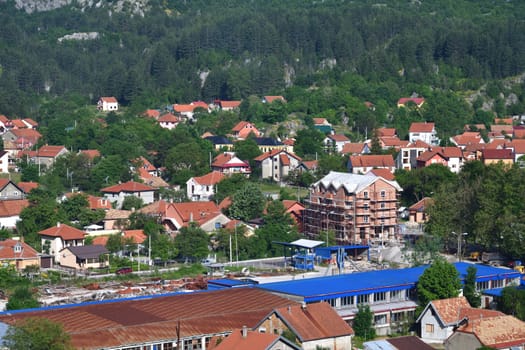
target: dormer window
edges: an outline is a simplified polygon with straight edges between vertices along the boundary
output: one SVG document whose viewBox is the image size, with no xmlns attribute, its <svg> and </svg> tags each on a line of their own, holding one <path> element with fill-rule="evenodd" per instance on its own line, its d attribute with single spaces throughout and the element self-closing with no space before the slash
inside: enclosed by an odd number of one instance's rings
<svg viewBox="0 0 525 350">
<path fill-rule="evenodd" d="M 22 251 L 22 244 L 21 246 L 20 242 L 17 242 L 14 246 L 14 252 L 17 253 L 21 253 Z"/>
</svg>

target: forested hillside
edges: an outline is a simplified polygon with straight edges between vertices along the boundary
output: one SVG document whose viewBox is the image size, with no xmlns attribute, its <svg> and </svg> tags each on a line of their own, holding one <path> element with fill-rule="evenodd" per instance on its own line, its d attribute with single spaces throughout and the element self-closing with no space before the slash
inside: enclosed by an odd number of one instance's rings
<svg viewBox="0 0 525 350">
<path fill-rule="evenodd" d="M 269 1 L 255 0 L 203 1 L 176 0 L 172 1 L 149 1 L 144 17 L 128 11 L 113 11 L 110 3 L 81 9 L 72 5 L 49 11 L 28 13 L 16 9 L 12 1 L 0 3 L 0 19 L 3 27 L 0 33 L 0 113 L 39 117 L 40 99 L 75 93 L 94 101 L 101 95 L 115 95 L 121 103 L 148 106 L 202 99 L 241 99 L 253 94 L 284 93 L 291 100 L 313 86 L 343 87 L 346 96 L 391 105 L 401 96 L 417 92 L 428 96 L 437 90 L 444 92 L 477 89 L 488 81 L 517 75 L 525 71 L 525 23 L 521 15 L 525 12 L 525 3 L 518 1 L 473 0 L 399 1 Z M 98 33 L 90 40 L 73 40 L 63 36 L 91 32 Z M 328 106 L 306 106 L 308 114 L 319 112 Z M 465 113 L 472 120 L 474 111 Z M 516 109 L 522 109 L 521 98 Z M 334 109 L 343 106 L 334 102 Z"/>
</svg>

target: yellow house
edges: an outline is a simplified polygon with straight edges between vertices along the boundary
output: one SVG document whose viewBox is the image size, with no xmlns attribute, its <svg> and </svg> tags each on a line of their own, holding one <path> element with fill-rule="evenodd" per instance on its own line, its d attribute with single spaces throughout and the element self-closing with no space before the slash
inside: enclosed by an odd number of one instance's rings
<svg viewBox="0 0 525 350">
<path fill-rule="evenodd" d="M 11 239 L 7 239 L 0 242 L 0 262 L 1 266 L 10 265 L 14 266 L 17 270 L 21 270 L 29 266 L 35 265 L 40 267 L 40 256 L 37 251 L 22 241 Z"/>
<path fill-rule="evenodd" d="M 61 266 L 82 270 L 93 268 L 103 268 L 108 266 L 108 261 L 107 256 L 109 252 L 103 245 L 88 245 L 86 246 L 70 246 L 65 248 L 60 251 L 61 256 L 60 263 Z"/>
</svg>

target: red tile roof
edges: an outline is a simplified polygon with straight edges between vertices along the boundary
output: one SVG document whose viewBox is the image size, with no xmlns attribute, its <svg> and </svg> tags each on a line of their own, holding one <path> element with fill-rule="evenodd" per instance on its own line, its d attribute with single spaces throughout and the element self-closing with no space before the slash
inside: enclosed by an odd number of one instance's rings
<svg viewBox="0 0 525 350">
<path fill-rule="evenodd" d="M 431 301 L 431 305 L 436 312 L 438 317 L 442 321 L 444 325 L 450 325 L 455 324 L 461 320 L 459 313 L 460 308 L 469 308 L 471 307 L 469 303 L 465 297 L 457 297 L 455 298 L 451 298 Z"/>
<path fill-rule="evenodd" d="M 254 124 L 251 123 L 246 121 L 241 121 L 235 125 L 232 129 L 232 131 L 237 132 L 238 132 L 247 127 L 250 125 L 252 125 L 254 129 L 255 128 Z"/>
<path fill-rule="evenodd" d="M 353 167 L 395 167 L 395 163 L 392 155 L 358 155 L 356 156 L 350 156 L 350 161 Z"/>
<path fill-rule="evenodd" d="M 313 118 L 313 121 L 315 125 L 330 125 L 330 124 L 327 120 L 326 118 Z"/>
<path fill-rule="evenodd" d="M 118 103 L 117 99 L 114 97 L 100 97 L 100 100 L 107 103 Z"/>
<path fill-rule="evenodd" d="M 126 239 L 130 239 L 135 243 L 142 243 L 146 240 L 148 236 L 143 232 L 145 231 L 141 229 L 138 229 L 134 230 L 123 230 L 124 235 L 122 236 Z"/>
<path fill-rule="evenodd" d="M 20 215 L 21 211 L 25 208 L 29 206 L 29 204 L 28 200 L 24 199 L 19 199 L 21 200 L 10 200 L 0 201 L 0 217 L 9 217 L 16 216 Z"/>
<path fill-rule="evenodd" d="M 377 132 L 378 137 L 388 137 L 388 136 L 392 137 L 397 135 L 397 132 L 395 128 L 379 128 L 378 127 Z"/>
<path fill-rule="evenodd" d="M 426 101 L 425 100 L 424 98 L 414 98 L 411 97 L 407 98 L 400 98 L 397 103 L 399 105 L 405 105 L 409 102 L 412 102 L 418 106 L 419 106 Z"/>
<path fill-rule="evenodd" d="M 39 124 L 37 122 L 30 118 L 24 118 L 23 121 L 28 124 L 32 127 L 34 127 L 32 128 L 38 127 Z"/>
<path fill-rule="evenodd" d="M 337 313 L 328 303 L 311 303 L 304 307 L 300 305 L 291 305 L 286 307 L 282 307 L 275 310 L 278 317 L 292 329 L 301 342 L 345 336 L 350 336 L 354 334 L 353 330 Z"/>
<path fill-rule="evenodd" d="M 183 338 L 208 334 L 226 333 L 244 326 L 254 328 L 261 319 L 270 313 L 272 309 L 296 303 L 282 297 L 254 288 L 233 288 L 225 290 L 166 296 L 156 296 L 144 299 L 115 301 L 77 306 L 78 305 L 50 310 L 40 310 L 1 315 L 0 321 L 9 324 L 30 317 L 46 318 L 62 325 L 71 338 L 72 345 L 76 348 L 87 349 L 114 348 L 126 345 L 133 345 L 167 339 L 175 339 L 178 333 Z"/>
<path fill-rule="evenodd" d="M 501 349 L 504 348 L 509 348 L 516 345 L 521 345 L 525 343 L 525 322 L 522 321 L 510 315 L 505 315 L 501 316 L 487 318 L 485 317 L 474 320 L 470 320 L 464 325 L 459 327 L 457 332 L 470 333 L 476 336 L 482 344 L 489 347 Z"/>
<path fill-rule="evenodd" d="M 157 119 L 160 115 L 160 111 L 158 110 L 152 109 L 148 109 L 142 114 L 145 116 L 151 118 Z"/>
<path fill-rule="evenodd" d="M 128 181 L 128 182 L 107 187 L 103 189 L 101 189 L 101 192 L 111 193 L 130 192 L 143 192 L 154 191 L 154 188 L 151 187 L 137 182 L 132 181 Z"/>
<path fill-rule="evenodd" d="M 420 154 L 420 155 L 417 159 L 417 161 L 427 162 L 428 161 L 435 157 L 439 157 L 443 159 L 447 160 L 449 159 L 442 154 L 442 153 L 432 150 L 428 150 L 424 152 Z"/>
<path fill-rule="evenodd" d="M 10 121 L 15 128 L 24 129 L 22 128 L 27 128 L 27 125 L 20 119 L 14 119 Z"/>
<path fill-rule="evenodd" d="M 38 252 L 30 246 L 22 241 L 10 239 L 0 241 L 0 259 L 34 259 L 38 257 Z M 15 247 L 18 243 L 22 248 L 20 252 L 15 252 Z"/>
<path fill-rule="evenodd" d="M 385 168 L 377 168 L 369 171 L 368 174 L 372 174 L 383 178 L 386 180 L 391 181 L 395 180 L 395 176 L 394 175 L 389 169 Z"/>
<path fill-rule="evenodd" d="M 342 134 L 330 134 L 326 136 L 336 142 L 341 142 L 350 141 L 350 139 L 346 136 Z"/>
<path fill-rule="evenodd" d="M 271 333 L 263 333 L 255 331 L 247 331 L 246 337 L 242 335 L 242 330 L 238 329 L 233 331 L 227 338 L 221 341 L 219 345 L 213 348 L 213 350 L 263 350 L 272 349 L 271 345 L 275 344 L 279 339 L 279 335 Z"/>
<path fill-rule="evenodd" d="M 223 108 L 237 108 L 240 106 L 241 102 L 242 101 L 227 101 L 221 100 L 219 101 L 218 101 L 222 109 Z"/>
<path fill-rule="evenodd" d="M 41 231 L 40 230 L 39 235 L 46 236 L 56 237 L 60 237 L 65 240 L 77 240 L 84 239 L 86 233 L 80 230 L 65 224 L 57 223 L 57 225 Z"/>
<path fill-rule="evenodd" d="M 513 149 L 483 149 L 482 152 L 481 150 L 483 159 L 487 160 L 488 159 L 493 160 L 500 159 L 502 160 L 507 159 L 514 159 Z"/>
<path fill-rule="evenodd" d="M 290 164 L 290 160 L 287 156 L 287 155 L 282 153 L 279 155 L 280 159 L 280 163 L 284 166 L 289 166 Z"/>
<path fill-rule="evenodd" d="M 85 155 L 91 160 L 95 159 L 96 158 L 101 156 L 101 152 L 96 149 L 89 149 L 85 150 L 81 150 L 80 153 Z"/>
<path fill-rule="evenodd" d="M 309 170 L 313 170 L 317 169 L 318 165 L 318 161 L 316 160 L 312 160 L 310 161 L 302 161 L 302 164 Z"/>
<path fill-rule="evenodd" d="M 495 118 L 494 123 L 495 124 L 500 124 L 513 125 L 513 119 L 511 118 Z"/>
<path fill-rule="evenodd" d="M 463 158 L 463 154 L 461 149 L 457 147 L 434 147 L 433 146 L 432 151 L 438 152 L 447 158 Z"/>
<path fill-rule="evenodd" d="M 224 179 L 225 175 L 218 171 L 213 171 L 205 175 L 198 177 L 194 177 L 193 180 L 197 183 L 203 185 L 211 186 L 215 185 Z"/>
<path fill-rule="evenodd" d="M 364 143 L 348 143 L 343 146 L 341 154 L 360 154 L 362 153 L 364 149 L 366 144 Z"/>
<path fill-rule="evenodd" d="M 436 125 L 432 122 L 413 122 L 410 127 L 409 130 L 410 133 L 429 133 L 433 131 Z"/>
<path fill-rule="evenodd" d="M 171 123 L 176 123 L 180 122 L 180 119 L 171 113 L 166 113 L 158 118 L 158 122 Z"/>
<path fill-rule="evenodd" d="M 411 206 L 409 207 L 409 211 L 422 212 L 426 210 L 430 205 L 434 203 L 434 201 L 432 198 L 428 197 L 425 197 L 419 201 Z"/>
<path fill-rule="evenodd" d="M 17 185 L 19 188 L 23 190 L 26 194 L 30 192 L 32 190 L 36 188 L 38 188 L 39 184 L 31 181 L 32 182 L 19 182 Z"/>
<path fill-rule="evenodd" d="M 392 136 L 394 137 L 380 137 L 379 140 L 383 143 L 383 147 L 389 148 L 391 147 L 398 148 L 407 146 L 410 142 L 407 140 L 401 140 L 396 136 Z"/>
<path fill-rule="evenodd" d="M 301 161 L 301 158 L 294 154 L 286 151 L 284 150 L 273 149 L 258 156 L 259 157 L 254 158 L 255 161 L 262 161 L 266 159 L 277 155 L 281 153 L 285 154 L 289 157 L 291 157 Z"/>
<path fill-rule="evenodd" d="M 286 102 L 286 101 L 283 96 L 264 96 L 264 99 L 269 103 L 271 103 L 275 101 L 279 101 Z"/>
<path fill-rule="evenodd" d="M 67 149 L 63 146 L 48 145 L 44 145 L 38 149 L 37 154 L 38 157 L 43 157 L 54 158 L 58 156 L 60 152 L 65 151 L 63 150 L 67 151 Z"/>
<path fill-rule="evenodd" d="M 108 210 L 112 208 L 111 202 L 105 198 L 88 195 L 87 197 L 89 208 L 92 210 L 101 209 Z"/>
</svg>

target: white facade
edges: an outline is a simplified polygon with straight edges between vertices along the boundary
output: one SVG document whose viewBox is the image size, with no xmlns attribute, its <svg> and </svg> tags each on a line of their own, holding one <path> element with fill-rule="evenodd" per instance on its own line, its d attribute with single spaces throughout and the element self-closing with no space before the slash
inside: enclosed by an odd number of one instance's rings
<svg viewBox="0 0 525 350">
<path fill-rule="evenodd" d="M 411 142 L 415 142 L 418 140 L 420 140 L 430 145 L 439 145 L 440 140 L 437 137 L 437 133 L 435 129 L 435 128 L 430 132 L 409 132 L 409 141 Z"/>
<path fill-rule="evenodd" d="M 5 228 L 12 229 L 16 228 L 16 223 L 21 220 L 20 219 L 19 215 L 12 215 L 14 216 L 4 217 L 0 217 L 0 228 Z"/>
<path fill-rule="evenodd" d="M 68 240 L 64 241 L 61 237 L 41 236 L 41 245 L 43 249 L 47 246 L 49 241 L 49 254 L 53 256 L 56 263 L 60 263 L 61 256 L 60 252 L 63 248 L 71 246 L 83 246 L 83 240 Z"/>
<path fill-rule="evenodd" d="M 215 193 L 215 186 L 207 184 L 203 185 L 195 181 L 195 178 L 191 178 L 186 182 L 187 188 L 187 197 L 192 201 L 208 201 L 212 198 Z"/>
<path fill-rule="evenodd" d="M 9 171 L 8 167 L 9 163 L 9 152 L 5 151 L 1 151 L 3 152 L 0 152 L 0 173 L 8 173 Z"/>
<path fill-rule="evenodd" d="M 121 208 L 124 200 L 127 196 L 134 196 L 142 199 L 144 204 L 150 204 L 154 202 L 154 190 L 150 191 L 130 192 L 124 192 L 122 191 L 118 193 L 104 193 L 104 197 L 112 203 L 116 202 L 117 208 Z"/>
<path fill-rule="evenodd" d="M 102 111 L 108 112 L 109 111 L 117 111 L 119 107 L 118 102 L 115 98 L 111 97 L 101 97 L 98 102 L 97 104 L 97 108 Z"/>
</svg>

